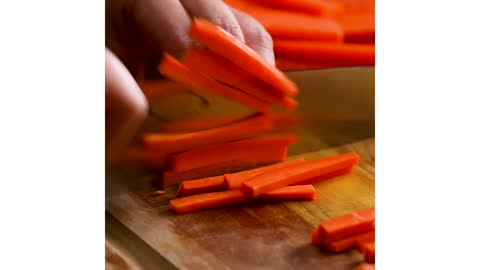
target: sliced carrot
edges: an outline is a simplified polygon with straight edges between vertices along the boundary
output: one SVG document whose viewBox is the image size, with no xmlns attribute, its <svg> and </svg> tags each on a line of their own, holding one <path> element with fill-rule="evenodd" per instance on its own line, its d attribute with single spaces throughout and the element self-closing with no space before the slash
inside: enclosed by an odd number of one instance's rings
<svg viewBox="0 0 480 270">
<path fill-rule="evenodd" d="M 353 166 L 349 166 L 349 167 L 344 168 L 336 171 L 321 175 L 318 176 L 310 179 L 308 179 L 297 184 L 300 185 L 313 184 L 321 181 L 329 179 L 346 174 L 350 173 L 353 170 Z"/>
<path fill-rule="evenodd" d="M 311 237 L 311 243 L 314 245 L 319 245 L 320 243 L 318 235 L 318 231 L 316 227 L 315 229 L 312 230 Z"/>
<path fill-rule="evenodd" d="M 226 164 L 230 165 L 239 163 L 271 163 L 285 160 L 286 156 L 285 150 L 288 145 L 296 142 L 297 138 L 294 136 L 286 135 L 284 136 L 273 136 L 248 139 L 208 146 L 176 154 L 170 157 L 172 171 L 180 172 L 210 166 L 217 164 Z"/>
<path fill-rule="evenodd" d="M 354 269 L 355 270 L 375 270 L 375 264 L 367 263 L 363 263 L 361 264 Z"/>
<path fill-rule="evenodd" d="M 304 162 L 304 158 L 298 158 L 298 159 L 286 161 L 279 163 L 271 165 L 250 170 L 235 173 L 231 174 L 225 174 L 224 177 L 225 185 L 228 190 L 241 189 L 242 183 L 254 176 L 259 174 L 267 169 L 281 169 L 286 166 L 299 163 Z"/>
<path fill-rule="evenodd" d="M 370 263 L 374 263 L 375 261 L 375 243 L 373 242 L 368 242 L 370 243 L 365 243 L 361 245 L 360 250 L 363 252 L 364 256 L 366 262 Z"/>
<path fill-rule="evenodd" d="M 225 116 L 212 117 L 197 119 L 191 119 L 170 121 L 166 121 L 151 119 L 150 127 L 149 131 L 159 131 L 173 133 L 183 133 L 199 131 L 216 128 L 232 124 L 245 119 L 245 114 L 239 115 Z"/>
<path fill-rule="evenodd" d="M 310 200 L 314 200 L 316 196 L 316 188 L 312 185 L 295 185 L 293 186 L 289 186 L 277 189 L 261 195 L 255 197 L 255 200 L 268 201 L 289 201 Z"/>
<path fill-rule="evenodd" d="M 315 40 L 342 43 L 344 38 L 344 33 L 343 29 L 336 19 L 312 14 L 307 14 L 285 9 L 283 10 L 254 4 L 250 1 L 226 0 L 228 4 L 250 15 L 259 21 L 271 35 L 275 39 L 279 38 L 301 40 Z"/>
<path fill-rule="evenodd" d="M 273 66 L 269 64 L 258 54 L 245 44 L 220 27 L 209 22 L 203 19 L 195 18 L 194 17 L 190 31 L 190 36 L 194 39 L 210 48 L 210 49 L 228 59 L 264 81 L 269 83 L 273 86 L 282 91 L 287 95 L 294 96 L 298 94 L 298 90 L 295 84 L 280 71 Z"/>
<path fill-rule="evenodd" d="M 315 15 L 330 16 L 339 14 L 343 11 L 342 6 L 337 3 L 331 1 L 317 0 L 314 1 L 310 0 L 257 0 L 254 2 L 261 4 L 270 5 L 270 6 L 287 10 L 296 11 L 315 14 Z"/>
<path fill-rule="evenodd" d="M 194 132 L 189 133 L 177 134 L 148 133 L 143 136 L 143 140 L 146 147 L 161 150 L 168 153 L 183 151 L 208 145 L 222 143 L 259 135 L 269 130 L 273 127 L 273 120 L 267 115 L 260 114 L 235 123 L 217 128 Z"/>
<path fill-rule="evenodd" d="M 373 11 L 371 14 L 348 14 L 339 19 L 339 23 L 341 24 L 345 32 L 345 39 L 344 37 L 346 43 L 375 43 L 375 15 Z"/>
<path fill-rule="evenodd" d="M 209 177 L 200 179 L 184 181 L 181 183 L 178 192 L 178 196 L 182 197 L 189 196 L 197 194 L 221 191 L 226 189 L 224 182 L 224 175 Z"/>
<path fill-rule="evenodd" d="M 352 249 L 358 247 L 359 243 L 366 243 L 371 242 L 375 240 L 375 232 L 376 231 L 372 230 L 370 231 L 351 236 L 344 239 L 339 240 L 327 243 L 325 246 L 325 249 L 331 252 L 335 252 L 336 253 L 341 252 Z"/>
<path fill-rule="evenodd" d="M 221 96 L 227 99 L 235 101 L 259 111 L 264 112 L 269 110 L 269 106 L 268 104 L 253 97 L 243 92 L 220 83 L 210 78 L 194 72 L 188 68 L 171 56 L 166 53 L 157 68 L 161 74 L 170 79 L 184 84 L 189 87 L 196 90 L 203 91 L 216 95 Z"/>
<path fill-rule="evenodd" d="M 282 57 L 276 57 L 276 65 L 280 70 L 287 71 L 299 70 L 316 69 L 320 69 L 340 67 L 351 66 L 353 65 L 346 63 L 326 63 L 320 60 L 310 60 Z"/>
<path fill-rule="evenodd" d="M 375 65 L 375 44 L 340 44 L 312 41 L 286 40 L 275 40 L 274 45 L 274 49 L 277 56 L 280 57 L 300 59 L 311 61 L 320 61 L 325 64 L 342 66 L 349 65 Z"/>
<path fill-rule="evenodd" d="M 231 62 L 222 56 L 214 53 L 208 49 L 196 48 L 188 48 L 183 58 L 183 63 L 188 67 L 195 71 L 202 73 L 218 81 L 246 92 L 246 93 L 271 104 L 279 105 L 288 110 L 294 109 L 298 104 L 290 97 L 286 96 L 281 92 Z"/>
<path fill-rule="evenodd" d="M 200 194 L 186 197 L 178 198 L 170 200 L 170 209 L 177 214 L 182 214 L 202 210 L 233 205 L 236 204 L 246 202 L 248 199 L 242 192 L 237 190 L 231 191 L 224 191 L 208 193 Z"/>
<path fill-rule="evenodd" d="M 305 185 L 306 186 L 296 187 L 295 186 L 282 188 L 262 195 L 261 197 L 253 199 L 248 197 L 240 190 L 233 190 L 199 194 L 170 200 L 170 207 L 172 211 L 178 214 L 182 214 L 202 210 L 203 210 L 234 205 L 254 200 L 257 201 L 276 201 L 299 200 L 313 200 L 315 190 L 313 186 Z"/>
<path fill-rule="evenodd" d="M 327 243 L 343 239 L 347 237 L 372 230 L 375 219 L 375 212 L 373 207 L 368 209 L 351 213 L 346 215 L 334 218 L 323 222 L 319 224 L 318 228 L 319 232 L 319 236 L 322 243 Z"/>
<path fill-rule="evenodd" d="M 281 169 L 282 170 L 266 170 L 260 174 L 253 177 L 241 184 L 243 191 L 250 196 L 256 196 L 269 191 L 282 187 L 298 183 L 318 176 L 337 171 L 344 168 L 357 164 L 360 158 L 358 154 L 354 153 L 349 153 L 318 160 L 308 161 L 298 164 L 294 164 Z"/>
</svg>

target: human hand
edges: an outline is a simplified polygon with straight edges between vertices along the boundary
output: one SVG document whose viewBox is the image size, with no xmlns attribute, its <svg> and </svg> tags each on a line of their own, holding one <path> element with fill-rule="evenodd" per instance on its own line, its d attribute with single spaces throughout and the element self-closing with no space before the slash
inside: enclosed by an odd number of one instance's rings
<svg viewBox="0 0 480 270">
<path fill-rule="evenodd" d="M 158 78 L 159 74 L 156 67 L 164 51 L 176 57 L 181 57 L 184 50 L 195 43 L 187 34 L 193 17 L 204 18 L 220 26 L 248 45 L 265 59 L 269 63 L 274 65 L 273 43 L 271 37 L 262 25 L 248 15 L 230 7 L 220 0 L 106 0 L 106 47 L 110 50 L 106 50 L 106 152 L 107 160 L 114 158 L 132 137 L 146 116 L 148 105 L 134 78 L 147 79 Z"/>
</svg>

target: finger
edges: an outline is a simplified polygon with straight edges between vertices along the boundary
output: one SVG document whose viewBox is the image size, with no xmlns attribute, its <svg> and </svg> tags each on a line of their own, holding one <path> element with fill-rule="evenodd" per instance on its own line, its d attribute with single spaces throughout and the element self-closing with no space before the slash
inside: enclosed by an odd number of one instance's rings
<svg viewBox="0 0 480 270">
<path fill-rule="evenodd" d="M 218 25 L 239 39 L 243 42 L 245 42 L 241 27 L 232 11 L 223 1 L 219 0 L 181 0 L 181 2 L 184 7 L 190 15 L 192 17 L 198 17 L 206 19 L 214 24 Z"/>
<path fill-rule="evenodd" d="M 143 37 L 154 51 L 159 55 L 164 51 L 169 53 L 176 57 L 180 57 L 185 49 L 191 45 L 192 41 L 188 35 L 188 30 L 191 24 L 191 18 L 181 3 L 177 0 L 144 0 L 140 1 L 135 1 L 133 8 L 133 18 L 137 27 L 142 33 Z"/>
<path fill-rule="evenodd" d="M 256 20 L 247 14 L 237 10 L 233 8 L 231 8 L 242 30 L 245 39 L 245 43 L 254 50 L 267 61 L 270 65 L 275 65 L 275 58 L 273 48 L 273 43 L 272 38 L 262 25 Z"/>
<path fill-rule="evenodd" d="M 110 50 L 106 49 L 105 60 L 105 77 L 106 111 L 106 157 L 107 161 L 113 161 L 133 137 L 147 115 L 148 104 L 142 92 L 126 68 L 114 54 Z"/>
</svg>

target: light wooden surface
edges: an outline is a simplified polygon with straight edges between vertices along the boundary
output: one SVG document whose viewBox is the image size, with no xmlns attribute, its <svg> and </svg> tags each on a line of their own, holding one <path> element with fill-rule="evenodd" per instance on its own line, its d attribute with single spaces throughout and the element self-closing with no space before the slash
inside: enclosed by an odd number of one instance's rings
<svg viewBox="0 0 480 270">
<path fill-rule="evenodd" d="M 356 250 L 336 255 L 327 254 L 309 243 L 311 230 L 321 221 L 357 210 L 374 206 L 374 197 L 375 183 L 374 179 L 375 163 L 374 139 L 371 138 L 342 146 L 300 155 L 307 159 L 324 157 L 340 153 L 355 151 L 361 155 L 361 161 L 351 174 L 339 177 L 316 184 L 317 196 L 316 201 L 306 202 L 291 202 L 271 204 L 260 204 L 206 211 L 177 216 L 168 210 L 168 201 L 176 195 L 171 191 L 161 197 L 155 197 L 151 195 L 152 188 L 149 182 L 151 178 L 139 172 L 118 172 L 107 177 L 106 209 L 111 215 L 152 248 L 155 252 L 163 257 L 176 267 L 183 269 L 352 269 L 364 259 Z M 159 269 L 167 269 L 158 264 Z"/>
</svg>

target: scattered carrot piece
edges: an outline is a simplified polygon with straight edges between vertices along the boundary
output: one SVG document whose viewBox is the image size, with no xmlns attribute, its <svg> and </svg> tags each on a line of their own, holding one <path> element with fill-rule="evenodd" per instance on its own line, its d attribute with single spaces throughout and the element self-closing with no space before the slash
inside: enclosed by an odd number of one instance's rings
<svg viewBox="0 0 480 270">
<path fill-rule="evenodd" d="M 182 214 L 196 211 L 228 206 L 234 205 L 250 201 L 276 201 L 299 200 L 312 200 L 315 196 L 315 188 L 310 185 L 306 185 L 302 186 L 295 186 L 285 187 L 262 195 L 257 198 L 250 198 L 244 194 L 241 190 L 233 190 L 199 194 L 170 200 L 170 208 L 177 214 Z"/>
<path fill-rule="evenodd" d="M 358 234 L 339 240 L 331 242 L 330 242 L 324 245 L 325 249 L 331 252 L 335 252 L 336 253 L 352 249 L 358 247 L 360 244 L 365 243 L 371 242 L 375 240 L 375 232 L 376 231 L 372 230 L 370 231 Z"/>
<path fill-rule="evenodd" d="M 190 31 L 190 35 L 192 38 L 205 45 L 213 51 L 219 54 L 233 62 L 247 71 L 275 87 L 283 92 L 287 95 L 294 96 L 298 94 L 298 90 L 295 84 L 276 68 L 268 63 L 252 49 L 229 33 L 220 27 L 203 19 L 195 18 L 194 17 Z"/>
<path fill-rule="evenodd" d="M 298 158 L 298 159 L 286 161 L 279 163 L 263 167 L 257 168 L 250 170 L 229 174 L 224 175 L 225 180 L 225 184 L 228 190 L 241 189 L 242 183 L 254 176 L 259 174 L 267 169 L 280 169 L 286 166 L 299 163 L 304 162 L 304 158 Z"/>
<path fill-rule="evenodd" d="M 188 67 L 220 82 L 241 90 L 259 99 L 272 104 L 281 106 L 288 110 L 294 109 L 298 104 L 290 97 L 286 96 L 281 92 L 271 86 L 228 60 L 222 56 L 214 53 L 208 49 L 191 47 L 187 50 L 183 58 L 183 63 Z"/>
<path fill-rule="evenodd" d="M 350 173 L 353 169 L 353 166 L 349 166 L 349 167 L 344 168 L 336 171 L 321 175 L 315 177 L 301 182 L 297 183 L 299 185 L 312 184 L 325 180 L 329 179 L 346 174 Z"/>
<path fill-rule="evenodd" d="M 211 129 L 188 133 L 174 134 L 148 133 L 143 136 L 143 140 L 146 147 L 160 150 L 167 153 L 189 150 L 194 148 L 236 140 L 259 135 L 269 130 L 273 127 L 273 120 L 267 115 L 260 114 L 229 125 Z"/>
<path fill-rule="evenodd" d="M 375 219 L 375 212 L 373 207 L 368 209 L 351 213 L 346 215 L 334 218 L 320 223 L 318 227 L 320 241 L 323 243 L 328 243 L 334 241 L 343 239 L 347 237 L 372 230 Z"/>
<path fill-rule="evenodd" d="M 289 144 L 295 143 L 297 139 L 295 136 L 273 136 L 248 139 L 203 147 L 173 155 L 170 158 L 172 171 L 178 172 L 191 170 L 219 164 L 230 166 L 239 164 L 250 163 L 271 163 L 285 160 L 286 156 L 286 150 Z"/>
<path fill-rule="evenodd" d="M 320 61 L 325 64 L 338 66 L 355 65 L 366 65 L 370 66 L 375 64 L 375 44 L 339 44 L 323 42 L 313 41 L 287 40 L 275 40 L 274 47 L 275 52 L 278 57 L 301 59 L 309 61 Z"/>
<path fill-rule="evenodd" d="M 220 83 L 210 78 L 194 72 L 168 54 L 164 54 L 164 56 L 157 68 L 161 74 L 170 79 L 184 84 L 187 86 L 200 91 L 204 91 L 216 95 L 238 102 L 249 107 L 262 112 L 266 112 L 270 109 L 268 104 L 253 97 L 243 92 Z"/>
<path fill-rule="evenodd" d="M 317 245 L 321 244 L 320 241 L 318 234 L 318 230 L 316 228 L 312 230 L 311 237 L 311 242 L 313 245 Z"/>
<path fill-rule="evenodd" d="M 290 165 L 285 167 L 280 170 L 266 170 L 261 173 L 242 183 L 242 188 L 244 192 L 250 196 L 256 196 L 269 191 L 285 186 L 291 185 L 325 174 L 337 171 L 346 167 L 352 166 L 358 163 L 360 156 L 355 153 L 349 153 L 323 159 L 303 162 L 304 163 Z"/>
<path fill-rule="evenodd" d="M 289 186 L 277 189 L 261 195 L 255 197 L 255 200 L 268 201 L 289 201 L 310 200 L 314 200 L 316 196 L 316 188 L 312 185 L 295 185 L 293 186 Z"/>
<path fill-rule="evenodd" d="M 257 0 L 254 2 L 261 4 L 269 5 L 273 7 L 280 8 L 285 10 L 289 10 L 302 12 L 325 16 L 338 14 L 342 12 L 342 6 L 337 3 L 329 1 L 319 0 L 311 1 L 313 0 Z"/>
<path fill-rule="evenodd" d="M 226 188 L 224 182 L 224 175 L 209 177 L 200 179 L 184 181 L 181 183 L 178 192 L 178 196 L 182 197 L 187 196 L 195 195 L 196 194 L 207 193 L 225 190 Z"/>
</svg>

